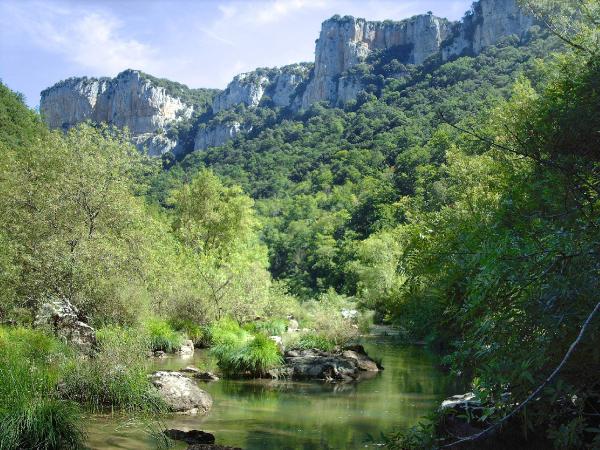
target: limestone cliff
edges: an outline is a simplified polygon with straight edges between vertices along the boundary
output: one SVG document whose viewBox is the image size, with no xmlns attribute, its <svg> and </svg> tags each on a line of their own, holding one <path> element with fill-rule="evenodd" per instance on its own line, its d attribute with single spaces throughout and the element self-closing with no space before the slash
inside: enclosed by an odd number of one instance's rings
<svg viewBox="0 0 600 450">
<path fill-rule="evenodd" d="M 302 99 L 302 107 L 305 108 L 316 101 L 338 102 L 339 78 L 342 73 L 365 59 L 372 51 L 400 47 L 405 49 L 405 63 L 420 64 L 428 57 L 440 50 L 441 43 L 448 37 L 451 27 L 449 21 L 428 14 L 413 17 L 409 19 L 397 22 L 392 21 L 374 22 L 347 16 L 342 18 L 335 16 L 323 23 L 319 38 L 316 43 L 314 75 L 307 87 Z"/>
<path fill-rule="evenodd" d="M 212 105 L 213 113 L 218 113 L 224 110 L 230 109 L 240 104 L 250 107 L 255 107 L 259 105 L 265 95 L 269 97 L 276 107 L 289 107 L 292 103 L 297 87 L 308 78 L 309 70 L 309 64 L 295 64 L 278 68 L 267 69 L 261 68 L 251 72 L 241 74 L 234 77 L 225 90 L 215 97 Z"/>
<path fill-rule="evenodd" d="M 194 150 L 219 146 L 251 129 L 252 120 L 245 120 L 256 111 L 244 111 L 236 107 L 244 104 L 246 108 L 269 107 L 289 108 L 294 111 L 308 108 L 314 102 L 325 101 L 334 106 L 355 99 L 363 88 L 361 82 L 372 67 L 358 65 L 365 62 L 370 54 L 379 51 L 390 52 L 400 65 L 419 64 L 433 56 L 446 60 L 465 54 L 474 55 L 508 35 L 515 35 L 523 41 L 535 20 L 518 7 L 517 0 L 478 0 L 460 22 L 451 22 L 428 13 L 400 21 L 377 22 L 348 16 L 336 16 L 324 22 L 316 44 L 314 64 L 304 63 L 275 68 L 262 68 L 235 76 L 224 91 L 204 94 L 179 84 L 154 78 L 135 70 L 126 70 L 114 78 L 71 78 L 43 91 L 40 106 L 42 114 L 50 127 L 66 129 L 83 121 L 103 122 L 129 128 L 138 147 L 147 149 L 154 156 L 170 151 L 179 155 Z M 188 120 L 183 129 L 197 131 L 195 136 L 184 136 L 181 144 L 179 131 L 172 126 L 182 120 Z M 197 98 L 202 97 L 205 106 L 199 111 L 182 99 Z M 177 89 L 163 87 L 178 84 Z"/>
<path fill-rule="evenodd" d="M 496 43 L 504 36 L 515 35 L 522 39 L 526 36 L 527 32 L 534 23 L 534 18 L 526 13 L 518 4 L 516 0 L 481 0 L 473 4 L 472 10 L 467 13 L 461 22 L 455 24 L 453 35 L 442 45 L 442 58 L 447 60 L 462 54 L 479 54 L 484 48 Z"/>
<path fill-rule="evenodd" d="M 159 154 L 171 149 L 175 146 L 173 142 L 160 146 L 161 139 L 155 139 L 154 134 L 169 124 L 191 116 L 193 108 L 176 97 L 169 95 L 164 87 L 156 86 L 149 80 L 144 78 L 140 71 L 127 70 L 112 78 L 70 78 L 41 92 L 40 111 L 50 127 L 67 129 L 87 119 L 97 123 L 103 122 L 120 127 L 128 127 L 138 145 L 154 141 L 151 151 Z"/>
</svg>

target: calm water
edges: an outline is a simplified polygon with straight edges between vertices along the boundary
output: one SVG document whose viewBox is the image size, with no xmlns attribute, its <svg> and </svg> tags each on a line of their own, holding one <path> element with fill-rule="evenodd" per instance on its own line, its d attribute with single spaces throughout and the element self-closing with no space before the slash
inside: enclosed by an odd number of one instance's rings
<svg viewBox="0 0 600 450">
<path fill-rule="evenodd" d="M 299 450 L 356 449 L 366 447 L 365 440 L 369 434 L 377 438 L 381 433 L 413 425 L 448 395 L 461 392 L 461 385 L 439 369 L 437 357 L 421 347 L 404 347 L 396 345 L 387 337 L 365 338 L 364 345 L 369 355 L 381 358 L 386 370 L 355 383 L 337 385 L 319 382 L 303 383 L 259 380 L 255 381 L 220 381 L 209 383 L 200 382 L 202 387 L 212 395 L 215 404 L 209 414 L 203 417 L 176 416 L 165 419 L 165 425 L 170 428 L 199 429 L 213 433 L 220 444 L 239 446 L 247 450 Z M 105 418 L 91 418 L 88 430 L 90 447 L 94 449 L 142 449 L 153 448 L 145 424 L 117 417 Z M 155 362 L 156 369 L 180 369 L 188 365 L 195 365 L 202 369 L 214 369 L 214 363 L 205 351 L 197 351 L 193 359 L 171 358 Z M 185 444 L 175 448 L 186 448 Z"/>
</svg>

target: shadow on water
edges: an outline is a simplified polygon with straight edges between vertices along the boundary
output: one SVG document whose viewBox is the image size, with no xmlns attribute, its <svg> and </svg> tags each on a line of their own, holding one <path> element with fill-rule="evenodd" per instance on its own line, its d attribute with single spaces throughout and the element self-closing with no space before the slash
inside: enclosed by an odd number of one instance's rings
<svg viewBox="0 0 600 450">
<path fill-rule="evenodd" d="M 376 437 L 385 432 L 414 425 L 418 419 L 436 407 L 444 397 L 464 390 L 464 386 L 439 369 L 439 357 L 421 347 L 396 345 L 390 337 L 371 337 L 364 340 L 365 349 L 371 356 L 382 359 L 385 370 L 377 374 L 366 376 L 358 383 L 334 384 L 319 382 L 295 382 L 260 380 L 224 380 L 200 384 L 214 399 L 213 409 L 206 417 L 173 416 L 165 420 L 167 426 L 182 429 L 200 429 L 215 434 L 218 443 L 239 446 L 248 450 L 282 450 L 345 449 L 364 448 L 368 434 Z M 149 448 L 150 442 L 142 424 L 129 424 L 121 418 L 96 418 L 92 419 L 89 427 L 90 447 L 96 449 L 120 448 L 135 449 Z M 154 369 L 180 369 L 190 364 L 208 370 L 216 368 L 207 352 L 198 350 L 193 359 L 168 358 L 154 363 Z"/>
</svg>

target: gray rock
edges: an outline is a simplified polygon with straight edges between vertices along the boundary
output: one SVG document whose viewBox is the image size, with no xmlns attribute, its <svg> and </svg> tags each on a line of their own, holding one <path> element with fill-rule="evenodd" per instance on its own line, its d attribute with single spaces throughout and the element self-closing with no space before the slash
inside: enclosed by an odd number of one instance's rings
<svg viewBox="0 0 600 450">
<path fill-rule="evenodd" d="M 362 371 L 369 372 L 376 372 L 380 370 L 377 364 L 367 356 L 361 346 L 355 346 L 340 352 L 324 352 L 316 349 L 302 350 L 292 350 L 285 353 L 285 365 L 281 368 L 274 369 L 268 373 L 273 379 L 286 378 L 300 380 L 313 379 L 331 381 L 351 381 L 357 379 Z"/>
<path fill-rule="evenodd" d="M 245 133 L 251 130 L 251 128 L 243 130 L 240 122 L 227 120 L 223 121 L 217 120 L 213 120 L 209 124 L 199 127 L 194 143 L 194 150 L 203 150 L 212 147 L 218 147 L 237 137 L 241 133 Z"/>
<path fill-rule="evenodd" d="M 439 51 L 441 44 L 451 33 L 451 25 L 448 20 L 427 14 L 417 16 L 398 22 L 387 21 L 383 22 L 375 22 L 349 16 L 341 18 L 335 17 L 323 22 L 319 38 L 316 42 L 314 76 L 309 83 L 302 97 L 302 109 L 317 101 L 327 101 L 334 104 L 340 100 L 338 78 L 348 69 L 363 61 L 373 51 L 399 46 L 404 46 L 407 50 L 403 63 L 421 64 L 426 58 Z M 351 92 L 356 93 L 360 90 L 358 86 L 353 86 L 343 90 L 343 101 L 351 100 Z"/>
<path fill-rule="evenodd" d="M 288 323 L 287 330 L 289 332 L 297 332 L 299 329 L 299 325 L 298 321 L 292 318 L 290 318 Z"/>
<path fill-rule="evenodd" d="M 200 414 L 206 414 L 212 406 L 213 401 L 210 395 L 201 389 L 189 378 L 180 372 L 158 371 L 148 376 L 152 383 L 158 390 L 161 397 L 172 411 L 191 415 Z"/>
<path fill-rule="evenodd" d="M 82 353 L 89 355 L 93 354 L 97 344 L 95 330 L 81 319 L 82 318 L 77 308 L 66 299 L 55 299 L 43 303 L 39 309 L 35 319 L 34 326 L 38 328 L 54 334 L 65 342 L 77 347 Z"/>
<path fill-rule="evenodd" d="M 185 340 L 177 351 L 177 354 L 181 356 L 182 357 L 189 357 L 193 356 L 194 352 L 194 344 L 192 340 Z"/>
<path fill-rule="evenodd" d="M 189 366 L 179 371 L 183 373 L 190 374 L 193 378 L 205 381 L 218 381 L 220 378 L 211 372 L 207 371 L 201 371 L 200 369 L 193 367 Z"/>
<path fill-rule="evenodd" d="M 127 70 L 112 78 L 69 78 L 41 92 L 40 111 L 49 127 L 67 129 L 87 120 L 99 123 L 106 123 L 121 127 L 127 127 L 134 138 L 134 142 L 140 148 L 145 146 L 151 155 L 159 155 L 175 148 L 176 142 L 156 134 L 168 125 L 191 116 L 193 108 L 167 93 L 165 88 L 155 85 L 138 71 Z"/>
<path fill-rule="evenodd" d="M 536 23 L 533 16 L 527 14 L 518 4 L 515 0 L 481 0 L 474 4 L 473 13 L 469 23 L 465 22 L 458 23 L 458 30 L 444 45 L 441 51 L 443 60 L 447 60 L 465 53 L 478 54 L 488 46 L 496 44 L 501 38 L 511 35 L 515 35 L 521 39 L 524 38 L 529 29 Z"/>
</svg>

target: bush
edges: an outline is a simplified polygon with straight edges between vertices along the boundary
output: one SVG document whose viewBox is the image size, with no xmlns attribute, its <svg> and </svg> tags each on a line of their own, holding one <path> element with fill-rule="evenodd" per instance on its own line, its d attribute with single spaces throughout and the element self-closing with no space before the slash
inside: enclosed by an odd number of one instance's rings
<svg viewBox="0 0 600 450">
<path fill-rule="evenodd" d="M 175 330 L 184 333 L 187 337 L 189 339 L 193 341 L 195 345 L 199 346 L 203 346 L 206 342 L 206 336 L 205 329 L 201 326 L 188 319 L 169 319 L 169 325 Z"/>
<path fill-rule="evenodd" d="M 281 335 L 287 331 L 288 320 L 278 319 L 272 319 L 267 321 L 260 321 L 250 322 L 244 325 L 244 328 L 249 331 L 256 332 L 260 332 L 268 336 Z"/>
<path fill-rule="evenodd" d="M 60 399 L 56 394 L 56 387 L 61 371 L 70 352 L 68 348 L 52 337 L 33 330 L 19 328 L 15 329 L 0 329 L 0 449 L 30 448 L 43 449 L 74 449 L 83 447 L 84 434 L 80 426 L 80 412 L 78 406 L 72 402 Z"/>
<path fill-rule="evenodd" d="M 329 351 L 333 350 L 336 345 L 334 341 L 333 341 L 323 334 L 315 332 L 309 332 L 299 336 L 299 338 L 294 342 L 289 342 L 287 345 L 292 349 L 310 349 L 315 348 L 324 351 Z"/>
<path fill-rule="evenodd" d="M 218 366 L 226 377 L 246 376 L 262 376 L 270 369 L 282 364 L 282 358 L 276 344 L 263 333 L 254 334 L 240 327 L 237 323 L 230 319 L 224 319 L 214 324 L 211 328 L 211 334 L 214 345 L 211 351 L 217 358 Z"/>
<path fill-rule="evenodd" d="M 161 411 L 164 405 L 148 381 L 147 376 L 147 354 L 150 348 L 148 338 L 139 329 L 126 329 L 113 326 L 98 330 L 99 351 L 93 359 L 73 361 L 68 368 L 61 386 L 61 391 L 65 397 L 83 404 L 93 411 L 100 411 L 109 409 L 119 409 L 131 412 Z"/>
<path fill-rule="evenodd" d="M 180 348 L 184 339 L 181 333 L 174 330 L 168 322 L 157 318 L 152 318 L 144 321 L 144 326 L 148 333 L 150 341 L 150 348 L 153 352 L 158 350 L 168 352 L 173 352 Z"/>
</svg>

